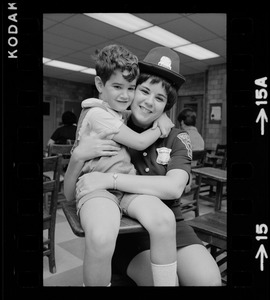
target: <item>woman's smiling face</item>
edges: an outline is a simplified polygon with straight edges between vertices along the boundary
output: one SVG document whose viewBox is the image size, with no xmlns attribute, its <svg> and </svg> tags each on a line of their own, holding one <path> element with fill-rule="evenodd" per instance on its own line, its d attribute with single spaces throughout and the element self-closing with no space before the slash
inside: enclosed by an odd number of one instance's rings
<svg viewBox="0 0 270 300">
<path fill-rule="evenodd" d="M 140 127 L 145 128 L 149 127 L 164 111 L 167 101 L 167 94 L 164 87 L 162 86 L 162 82 L 151 84 L 151 77 L 148 80 L 138 85 L 135 92 L 135 96 L 133 101 L 131 105 L 132 117 L 134 124 Z"/>
</svg>

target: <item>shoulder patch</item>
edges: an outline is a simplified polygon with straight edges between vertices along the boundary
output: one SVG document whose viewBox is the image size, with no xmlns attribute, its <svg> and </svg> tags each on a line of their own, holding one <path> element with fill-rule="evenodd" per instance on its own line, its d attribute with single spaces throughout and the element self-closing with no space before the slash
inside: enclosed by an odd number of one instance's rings
<svg viewBox="0 0 270 300">
<path fill-rule="evenodd" d="M 191 160 L 192 158 L 192 148 L 191 141 L 189 135 L 185 132 L 181 132 L 183 133 L 179 133 L 177 136 L 185 146 L 188 152 L 189 153 L 187 153 Z"/>
</svg>

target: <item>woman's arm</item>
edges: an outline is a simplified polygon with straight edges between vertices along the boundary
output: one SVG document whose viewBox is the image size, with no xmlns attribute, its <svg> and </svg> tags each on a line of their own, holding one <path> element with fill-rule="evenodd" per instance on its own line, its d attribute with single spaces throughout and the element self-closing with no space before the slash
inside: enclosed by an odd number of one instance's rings
<svg viewBox="0 0 270 300">
<path fill-rule="evenodd" d="M 77 179 L 80 173 L 85 161 L 91 159 L 102 156 L 109 156 L 116 155 L 120 149 L 114 141 L 106 139 L 107 136 L 117 133 L 119 131 L 110 129 L 112 130 L 107 130 L 99 134 L 91 133 L 90 135 L 84 134 L 81 137 L 79 145 L 75 148 L 71 156 L 67 170 L 65 174 L 64 183 L 64 193 L 68 201 L 74 200 L 75 196 L 75 190 Z"/>
<path fill-rule="evenodd" d="M 182 194 L 188 181 L 189 176 L 187 172 L 183 170 L 179 169 L 172 169 L 164 176 L 150 176 L 121 174 L 117 174 L 117 179 L 115 180 L 112 173 L 105 173 L 95 172 L 83 175 L 77 183 L 76 187 L 79 197 L 80 197 L 94 190 L 99 189 L 113 189 L 116 183 L 116 189 L 119 190 L 130 193 L 147 194 L 152 195 L 164 200 L 178 199 Z"/>
<path fill-rule="evenodd" d="M 167 136 L 174 125 L 171 121 L 169 117 L 164 113 L 156 120 L 155 125 L 150 129 L 143 131 L 145 132 L 139 133 L 135 132 L 124 124 L 120 128 L 118 134 L 114 135 L 113 140 L 121 144 L 136 150 L 141 151 L 147 148 L 155 142 L 158 138 L 162 137 L 162 138 Z"/>
</svg>

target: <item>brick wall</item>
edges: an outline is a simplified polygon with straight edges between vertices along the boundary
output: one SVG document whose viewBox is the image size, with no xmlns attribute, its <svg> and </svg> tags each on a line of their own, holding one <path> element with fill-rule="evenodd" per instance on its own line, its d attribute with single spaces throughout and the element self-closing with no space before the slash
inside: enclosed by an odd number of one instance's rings
<svg viewBox="0 0 270 300">
<path fill-rule="evenodd" d="M 43 82 L 43 93 L 44 97 L 48 96 L 56 100 L 56 123 L 58 128 L 59 121 L 61 123 L 61 118 L 64 111 L 64 107 L 65 101 L 69 101 L 80 102 L 85 99 L 94 96 L 95 91 L 94 87 L 88 84 L 84 84 L 82 83 L 64 80 L 53 78 L 48 77 L 44 77 Z"/>
<path fill-rule="evenodd" d="M 181 88 L 179 92 L 179 96 L 203 95 L 202 116 L 202 135 L 205 141 L 206 148 L 211 149 L 215 149 L 218 143 L 222 144 L 226 144 L 226 101 L 226 65 L 224 64 L 209 67 L 208 71 L 204 73 L 199 73 L 190 75 L 186 75 L 186 82 Z M 214 104 L 217 103 L 222 103 L 222 119 L 221 124 L 209 124 L 209 118 L 210 104 Z"/>
<path fill-rule="evenodd" d="M 226 65 L 217 65 L 209 68 L 207 81 L 206 98 L 205 105 L 206 110 L 205 119 L 205 131 L 204 129 L 206 147 L 214 150 L 217 144 L 226 144 L 227 140 L 226 135 L 227 128 L 226 115 L 226 106 L 227 102 L 226 91 Z M 210 104 L 215 104 L 218 103 L 222 104 L 222 113 L 221 124 L 209 124 L 210 112 Z"/>
</svg>

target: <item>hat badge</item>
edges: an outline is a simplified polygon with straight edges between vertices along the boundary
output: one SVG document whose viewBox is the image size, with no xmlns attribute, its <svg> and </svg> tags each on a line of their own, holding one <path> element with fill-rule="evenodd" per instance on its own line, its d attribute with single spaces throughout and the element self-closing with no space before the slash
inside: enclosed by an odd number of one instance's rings
<svg viewBox="0 0 270 300">
<path fill-rule="evenodd" d="M 159 62 L 158 63 L 159 66 L 166 68 L 170 70 L 171 70 L 171 64 L 172 62 L 170 58 L 166 56 L 162 56 Z"/>
</svg>

